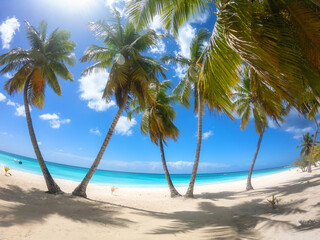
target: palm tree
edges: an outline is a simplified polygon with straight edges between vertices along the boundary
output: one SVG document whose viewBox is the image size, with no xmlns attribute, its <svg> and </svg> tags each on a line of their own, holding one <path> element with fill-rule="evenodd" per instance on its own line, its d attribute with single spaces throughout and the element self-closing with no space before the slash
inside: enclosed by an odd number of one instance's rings
<svg viewBox="0 0 320 240">
<path fill-rule="evenodd" d="M 5 90 L 11 95 L 17 92 L 23 92 L 25 110 L 28 128 L 32 144 L 38 161 L 45 179 L 46 184 L 48 189 L 48 193 L 56 194 L 63 193 L 53 179 L 45 163 L 39 148 L 33 127 L 30 112 L 29 105 L 42 109 L 44 104 L 46 83 L 50 86 L 57 95 L 61 96 L 61 88 L 58 81 L 58 76 L 63 79 L 73 81 L 73 76 L 67 68 L 65 64 L 72 65 L 76 62 L 73 53 L 75 47 L 75 43 L 69 40 L 70 34 L 68 31 L 55 29 L 48 38 L 46 34 L 47 27 L 47 23 L 43 21 L 40 22 L 38 29 L 34 28 L 30 23 L 26 21 L 27 37 L 31 46 L 29 50 L 21 48 L 13 49 L 4 54 L 0 55 L 0 65 L 6 65 L 0 72 L 2 74 L 8 73 L 16 71 L 13 77 L 8 80 L 5 84 Z"/>
<path fill-rule="evenodd" d="M 95 32 L 98 38 L 103 40 L 104 47 L 93 45 L 87 48 L 85 55 L 81 58 L 81 62 L 93 60 L 97 62 L 84 70 L 82 74 L 86 74 L 103 69 L 110 69 L 109 77 L 102 97 L 108 102 L 112 96 L 115 96 L 116 102 L 119 108 L 114 118 L 98 154 L 88 172 L 78 187 L 74 190 L 72 194 L 77 196 L 86 197 L 86 189 L 88 184 L 99 164 L 113 133 L 117 123 L 128 102 L 132 98 L 136 98 L 141 107 L 145 107 L 145 99 L 147 90 L 150 83 L 158 82 L 157 78 L 159 73 L 164 77 L 164 69 L 159 62 L 149 57 L 141 55 L 141 52 L 145 51 L 156 44 L 156 42 L 159 37 L 154 31 L 150 30 L 140 35 L 132 23 L 128 23 L 124 26 L 121 25 L 121 20 L 120 13 L 115 10 L 114 15 L 115 24 L 111 25 L 101 21 L 89 24 L 91 30 Z"/>
<path fill-rule="evenodd" d="M 151 141 L 160 147 L 161 158 L 164 171 L 171 195 L 173 197 L 181 196 L 176 189 L 173 184 L 166 163 L 164 151 L 163 144 L 166 144 L 167 140 L 171 138 L 176 141 L 179 135 L 179 131 L 173 122 L 175 118 L 176 114 L 175 110 L 170 104 L 178 99 L 176 96 L 168 96 L 167 92 L 171 85 L 169 81 L 162 81 L 159 85 L 155 84 L 151 84 L 148 92 L 149 96 L 149 100 L 145 103 L 146 109 L 142 108 L 136 101 L 131 102 L 132 110 L 128 114 L 128 118 L 131 119 L 134 114 L 143 113 L 141 121 L 141 132 L 145 135 L 149 134 Z"/>
<path fill-rule="evenodd" d="M 241 117 L 241 123 L 240 127 L 243 131 L 247 126 L 252 115 L 255 123 L 255 131 L 259 134 L 259 138 L 254 156 L 252 162 L 248 175 L 247 181 L 246 190 L 251 190 L 253 189 L 251 181 L 252 172 L 257 158 L 261 143 L 265 130 L 268 126 L 268 121 L 267 116 L 271 117 L 275 120 L 283 121 L 281 116 L 283 112 L 283 106 L 281 100 L 271 89 L 266 86 L 258 79 L 259 77 L 252 68 L 246 67 L 244 68 L 243 75 L 243 79 L 242 84 L 238 86 L 234 95 L 235 101 L 234 102 L 237 114 Z"/>
<path fill-rule="evenodd" d="M 222 83 L 237 80 L 237 68 L 242 60 L 256 71 L 262 81 L 288 102 L 296 108 L 301 100 L 301 90 L 307 84 L 320 104 L 320 63 L 319 59 L 320 51 L 320 26 L 319 1 L 282 0 L 278 1 L 270 0 L 213 0 L 195 1 L 173 0 L 131 0 L 128 4 L 128 14 L 131 20 L 141 28 L 147 26 L 156 15 L 160 15 L 164 27 L 173 31 L 174 35 L 178 34 L 178 28 L 192 18 L 200 15 L 205 11 L 213 12 L 215 3 L 218 10 L 217 19 L 209 44 L 202 70 L 206 74 L 210 73 L 211 77 L 201 79 L 206 83 L 217 82 Z M 218 91 L 214 88 L 206 88 L 210 93 Z"/>
<path fill-rule="evenodd" d="M 319 130 L 319 126 L 318 121 L 316 118 L 316 116 L 319 111 L 320 104 L 317 101 L 314 97 L 314 96 L 310 91 L 306 91 L 305 96 L 306 96 L 306 100 L 303 102 L 300 113 L 301 112 L 310 120 L 314 120 L 316 127 L 316 129 L 314 135 L 310 152 L 308 167 L 308 172 L 311 173 L 312 171 L 311 167 L 313 155 L 314 148 L 315 146 L 318 142 L 316 141 Z"/>
<path fill-rule="evenodd" d="M 302 148 L 300 154 L 302 156 L 310 156 L 308 155 L 312 152 L 311 151 L 313 140 L 314 135 L 310 135 L 309 131 L 308 133 L 303 134 L 303 138 L 304 139 L 300 140 L 302 144 L 298 145 L 297 148 Z"/>
<path fill-rule="evenodd" d="M 162 56 L 161 60 L 168 64 L 172 62 L 188 68 L 184 78 L 180 80 L 180 82 L 174 90 L 172 94 L 180 96 L 180 103 L 188 108 L 190 107 L 190 102 L 191 92 L 193 93 L 194 101 L 194 110 L 198 116 L 198 131 L 196 152 L 194 164 L 190 181 L 188 189 L 186 193 L 186 197 L 193 197 L 193 192 L 200 156 L 201 145 L 202 139 L 202 120 L 204 108 L 203 97 L 201 90 L 198 86 L 199 85 L 200 73 L 202 65 L 202 54 L 204 50 L 204 42 L 209 38 L 210 34 L 208 30 L 204 29 L 199 29 L 198 33 L 192 40 L 190 47 L 190 58 L 185 57 L 179 54 L 176 57 L 171 55 Z"/>
</svg>

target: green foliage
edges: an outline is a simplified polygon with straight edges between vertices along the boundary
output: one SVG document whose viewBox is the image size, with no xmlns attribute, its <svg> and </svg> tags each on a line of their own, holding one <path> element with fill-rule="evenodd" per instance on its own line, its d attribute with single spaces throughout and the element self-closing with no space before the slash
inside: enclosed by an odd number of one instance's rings
<svg viewBox="0 0 320 240">
<path fill-rule="evenodd" d="M 305 172 L 307 170 L 308 164 L 308 157 L 306 156 L 302 156 L 300 157 L 295 161 L 293 162 L 292 166 L 298 167 L 303 171 L 301 172 Z"/>
<path fill-rule="evenodd" d="M 104 90 L 103 96 L 108 102 L 112 96 L 115 96 L 118 107 L 122 105 L 124 96 L 127 92 L 131 98 L 136 98 L 141 107 L 145 107 L 145 94 L 148 90 L 149 84 L 158 82 L 158 75 L 161 74 L 165 79 L 165 73 L 166 69 L 162 67 L 160 63 L 154 59 L 140 54 L 144 51 L 157 44 L 155 43 L 161 36 L 156 34 L 154 30 L 149 30 L 141 34 L 137 31 L 132 23 L 127 23 L 123 26 L 121 22 L 120 12 L 114 11 L 114 15 L 113 24 L 109 24 L 103 21 L 94 22 L 89 24 L 90 30 L 94 32 L 98 39 L 103 41 L 103 47 L 95 45 L 88 47 L 84 55 L 81 59 L 82 62 L 89 61 L 95 61 L 95 63 L 84 70 L 82 74 L 87 74 L 96 71 L 102 70 L 107 68 L 110 69 L 109 75 L 109 79 Z"/>
<path fill-rule="evenodd" d="M 233 96 L 235 109 L 237 114 L 241 117 L 241 129 L 244 130 L 247 126 L 251 117 L 253 116 L 256 132 L 261 135 L 268 126 L 268 121 L 267 116 L 272 118 L 276 121 L 283 121 L 282 115 L 285 113 L 283 111 L 284 107 L 281 98 L 262 82 L 260 78 L 256 73 L 254 69 L 250 68 L 248 65 L 244 65 L 243 70 L 241 74 L 242 80 L 241 84 L 238 85 Z"/>
<path fill-rule="evenodd" d="M 297 148 L 302 148 L 300 153 L 302 157 L 303 156 L 308 156 L 310 154 L 313 141 L 313 139 L 314 135 L 310 135 L 310 133 L 307 133 L 303 134 L 303 139 L 299 141 L 303 144 L 298 145 Z"/>
<path fill-rule="evenodd" d="M 320 161 L 320 145 L 318 144 L 319 145 L 315 145 L 313 150 L 313 154 L 312 158 L 313 162 L 317 162 Z"/>
<path fill-rule="evenodd" d="M 4 54 L 0 55 L 0 66 L 6 65 L 0 71 L 1 74 L 9 73 L 15 71 L 15 75 L 5 83 L 5 89 L 10 95 L 14 93 L 22 91 L 28 78 L 30 78 L 28 89 L 28 95 L 29 103 L 41 109 L 44 103 L 45 91 L 46 83 L 50 86 L 57 95 L 61 96 L 61 88 L 57 77 L 67 80 L 73 81 L 73 74 L 67 69 L 66 65 L 74 65 L 76 61 L 73 52 L 75 47 L 75 43 L 69 40 L 70 34 L 68 31 L 55 29 L 48 37 L 46 33 L 47 27 L 47 23 L 43 21 L 40 22 L 38 29 L 32 26 L 29 22 L 25 21 L 27 30 L 26 34 L 30 44 L 30 49 L 16 48 L 11 50 Z"/>
<path fill-rule="evenodd" d="M 151 141 L 158 145 L 160 140 L 165 143 L 170 138 L 176 141 L 180 132 L 173 122 L 177 114 L 171 104 L 177 101 L 177 97 L 172 95 L 170 97 L 167 93 L 171 85 L 170 81 L 164 81 L 159 84 L 152 84 L 150 85 L 147 93 L 148 97 L 145 103 L 146 108 L 142 108 L 136 100 L 131 102 L 131 109 L 128 113 L 128 118 L 130 119 L 136 114 L 143 113 L 141 120 L 141 132 L 146 135 L 149 134 Z"/>
<path fill-rule="evenodd" d="M 162 56 L 161 60 L 165 63 L 168 64 L 172 62 L 178 64 L 183 67 L 186 67 L 187 69 L 185 76 L 181 79 L 179 83 L 173 91 L 174 95 L 180 96 L 180 103 L 188 108 L 190 107 L 190 99 L 192 92 L 194 97 L 194 111 L 197 112 L 198 110 L 198 93 L 200 74 L 201 68 L 202 56 L 204 49 L 204 42 L 208 39 L 210 35 L 207 29 L 199 29 L 196 35 L 192 40 L 190 47 L 190 52 L 191 54 L 189 59 L 179 54 L 175 57 L 171 55 Z"/>
<path fill-rule="evenodd" d="M 178 35 L 178 28 L 193 17 L 198 16 L 208 9 L 211 13 L 214 2 L 218 8 L 217 19 L 204 59 L 203 67 L 201 72 L 204 89 L 209 90 L 203 94 L 209 103 L 215 103 L 216 96 L 223 92 L 229 92 L 227 88 L 238 82 L 237 71 L 241 60 L 247 63 L 256 73 L 262 82 L 297 109 L 302 101 L 302 89 L 308 88 L 320 103 L 320 46 L 320 9 L 317 1 L 281 0 L 282 1 L 266 0 L 253 1 L 245 0 L 212 0 L 205 1 L 193 0 L 189 1 L 177 0 L 132 0 L 128 5 L 129 17 L 140 27 L 145 27 L 152 21 L 154 16 L 159 14 L 163 24 L 166 28 L 172 30 L 174 34 Z"/>
</svg>

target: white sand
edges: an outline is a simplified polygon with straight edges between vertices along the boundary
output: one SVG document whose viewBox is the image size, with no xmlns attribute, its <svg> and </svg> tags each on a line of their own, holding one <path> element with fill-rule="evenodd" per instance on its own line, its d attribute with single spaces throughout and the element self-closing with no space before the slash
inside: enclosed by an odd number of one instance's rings
<svg viewBox="0 0 320 240">
<path fill-rule="evenodd" d="M 309 239 L 320 239 L 320 169 L 316 168 L 311 174 L 299 172 L 292 170 L 252 179 L 255 190 L 248 192 L 244 190 L 247 181 L 241 181 L 201 186 L 196 186 L 195 199 L 186 199 L 182 198 L 170 199 L 167 188 L 120 188 L 112 195 L 109 186 L 90 185 L 87 192 L 89 199 L 74 198 L 68 194 L 55 196 L 43 193 L 46 189 L 43 177 L 18 171 L 11 171 L 12 177 L 4 177 L 4 170 L 0 168 L 0 240 L 7 240 L 30 239 L 34 240 L 67 239 L 181 239 Z M 70 192 L 77 186 L 77 182 L 62 180 L 56 180 L 60 187 L 66 192 Z M 274 211 L 266 200 L 271 198 L 273 193 L 280 201 L 278 206 Z M 177 188 L 181 193 L 185 193 L 186 188 Z"/>
</svg>

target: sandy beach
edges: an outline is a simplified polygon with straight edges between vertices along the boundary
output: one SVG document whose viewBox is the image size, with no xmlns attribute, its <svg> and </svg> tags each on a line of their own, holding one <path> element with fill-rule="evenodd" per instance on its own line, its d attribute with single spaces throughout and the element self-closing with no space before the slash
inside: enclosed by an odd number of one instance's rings
<svg viewBox="0 0 320 240">
<path fill-rule="evenodd" d="M 44 179 L 40 176 L 12 170 L 12 177 L 4 177 L 4 170 L 0 169 L 0 239 L 5 240 L 31 239 L 35 240 L 64 239 L 192 239 L 317 239 L 320 235 L 320 168 L 315 168 L 312 174 L 302 173 L 294 169 L 266 176 L 253 178 L 254 191 L 244 191 L 246 181 L 240 181 L 199 186 L 195 190 L 195 199 L 189 199 L 181 198 L 171 199 L 167 188 L 119 188 L 112 195 L 110 186 L 90 185 L 87 192 L 89 199 L 84 199 L 73 197 L 69 194 L 78 183 L 72 181 L 56 180 L 66 195 L 51 195 L 43 193 L 46 189 Z M 277 208 L 273 209 L 266 199 L 271 199 L 273 194 L 279 201 Z M 178 188 L 181 194 L 185 192 L 186 188 Z"/>
</svg>

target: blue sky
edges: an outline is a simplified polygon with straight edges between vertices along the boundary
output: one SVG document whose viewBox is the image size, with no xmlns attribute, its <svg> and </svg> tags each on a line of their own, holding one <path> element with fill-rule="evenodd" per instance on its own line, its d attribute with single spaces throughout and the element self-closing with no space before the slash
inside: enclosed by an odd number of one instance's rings
<svg viewBox="0 0 320 240">
<path fill-rule="evenodd" d="M 81 77 L 81 72 L 88 64 L 78 62 L 75 66 L 70 68 L 75 78 L 75 82 L 60 81 L 63 96 L 59 97 L 54 94 L 51 89 L 47 88 L 44 109 L 40 111 L 33 107 L 31 113 L 37 138 L 46 161 L 89 167 L 99 150 L 106 133 L 117 110 L 113 101 L 106 103 L 100 98 L 108 76 L 108 71 L 93 75 Z M 126 1 L 86 0 L 57 0 L 53 1 L 35 0 L 0 0 L 0 55 L 12 48 L 18 47 L 29 48 L 25 35 L 25 28 L 24 19 L 29 21 L 35 27 L 43 19 L 48 22 L 50 32 L 57 27 L 71 31 L 71 39 L 77 43 L 75 54 L 78 60 L 82 55 L 86 47 L 94 43 L 101 45 L 87 28 L 87 23 L 101 19 L 108 19 L 111 7 L 116 7 L 121 11 Z M 259 136 L 255 132 L 253 120 L 249 123 L 248 127 L 243 133 L 240 129 L 240 120 L 232 121 L 225 116 L 206 111 L 203 120 L 203 141 L 200 161 L 199 172 L 218 172 L 244 170 L 248 170 L 254 153 Z M 140 134 L 140 115 L 129 123 L 124 113 L 111 140 L 100 165 L 102 169 L 125 171 L 162 173 L 162 169 L 159 148 L 150 141 L 149 137 Z M 289 165 L 299 156 L 299 150 L 295 148 L 299 144 L 302 133 L 314 131 L 313 123 L 299 117 L 296 112 L 291 112 L 286 121 L 280 128 L 271 122 L 265 134 L 256 164 L 256 168 L 264 168 Z M 1 75 L 0 82 L 0 150 L 6 151 L 30 157 L 35 157 L 32 147 L 24 115 L 22 95 L 9 96 L 3 89 L 5 81 L 10 77 Z M 177 116 L 176 123 L 181 132 L 178 142 L 169 141 L 165 151 L 170 171 L 174 173 L 190 173 L 192 168 L 196 146 L 197 119 L 194 112 L 176 105 Z M 215 22 L 215 17 L 213 13 L 205 12 L 199 17 L 181 27 L 178 39 L 166 38 L 160 41 L 157 48 L 152 49 L 145 54 L 158 58 L 163 54 L 175 54 L 179 53 L 185 56 L 189 55 L 188 46 L 197 30 L 202 27 L 212 30 Z M 180 66 L 170 65 L 166 76 L 176 85 L 184 70 Z M 150 27 L 158 32 L 162 32 L 159 19 L 157 17 Z"/>
</svg>

